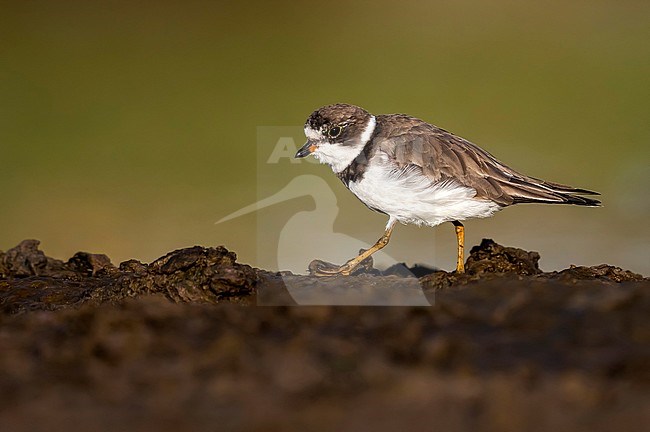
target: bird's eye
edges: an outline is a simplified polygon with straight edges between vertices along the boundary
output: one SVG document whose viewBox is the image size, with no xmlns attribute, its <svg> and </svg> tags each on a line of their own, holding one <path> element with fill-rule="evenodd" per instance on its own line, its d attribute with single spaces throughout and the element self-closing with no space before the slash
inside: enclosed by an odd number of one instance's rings
<svg viewBox="0 0 650 432">
<path fill-rule="evenodd" d="M 342 130 L 342 128 L 337 126 L 333 126 L 335 127 L 330 128 L 328 132 L 328 136 L 331 138 L 335 138 L 339 136 Z"/>
</svg>

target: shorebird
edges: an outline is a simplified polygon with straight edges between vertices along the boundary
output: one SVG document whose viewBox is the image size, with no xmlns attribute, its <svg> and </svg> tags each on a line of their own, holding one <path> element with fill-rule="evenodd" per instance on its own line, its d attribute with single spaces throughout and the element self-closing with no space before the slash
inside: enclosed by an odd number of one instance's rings
<svg viewBox="0 0 650 432">
<path fill-rule="evenodd" d="M 335 104 L 322 107 L 312 113 L 305 123 L 304 131 L 308 140 L 295 154 L 296 159 L 312 155 L 322 163 L 328 164 L 344 185 L 369 208 L 387 215 L 388 220 L 384 233 L 374 245 L 340 266 L 323 264 L 312 273 L 321 276 L 348 275 L 365 259 L 388 244 L 396 222 L 434 227 L 445 222 L 454 224 L 457 240 L 457 273 L 464 273 L 464 220 L 471 218 L 485 218 L 510 205 L 524 203 L 569 204 L 585 206 L 600 206 L 600 201 L 580 195 L 598 195 L 597 192 L 542 180 L 522 174 L 505 165 L 489 153 L 469 141 L 422 120 L 405 114 L 373 115 L 359 107 L 347 104 Z"/>
</svg>

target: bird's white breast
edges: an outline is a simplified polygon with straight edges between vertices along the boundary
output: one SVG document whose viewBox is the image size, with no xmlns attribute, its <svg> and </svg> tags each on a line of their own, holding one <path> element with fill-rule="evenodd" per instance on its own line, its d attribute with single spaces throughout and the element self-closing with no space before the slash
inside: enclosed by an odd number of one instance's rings
<svg viewBox="0 0 650 432">
<path fill-rule="evenodd" d="M 475 198 L 476 191 L 453 180 L 447 180 L 435 183 L 422 173 L 419 167 L 413 166 L 401 169 L 392 164 L 385 153 L 378 153 L 370 162 L 361 179 L 356 182 L 350 182 L 348 187 L 360 200 L 370 207 L 381 211 L 404 224 L 410 224 L 435 226 L 448 221 L 490 216 L 500 209 L 500 205 L 488 200 Z"/>
</svg>

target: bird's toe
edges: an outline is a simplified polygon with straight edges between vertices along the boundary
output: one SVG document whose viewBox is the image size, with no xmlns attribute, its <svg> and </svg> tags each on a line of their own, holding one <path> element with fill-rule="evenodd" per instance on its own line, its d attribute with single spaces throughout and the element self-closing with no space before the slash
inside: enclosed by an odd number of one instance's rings
<svg viewBox="0 0 650 432">
<path fill-rule="evenodd" d="M 334 276 L 338 275 L 341 268 L 341 266 L 335 264 L 320 260 L 313 260 L 308 267 L 309 272 L 311 276 L 316 276 L 323 277 Z"/>
</svg>

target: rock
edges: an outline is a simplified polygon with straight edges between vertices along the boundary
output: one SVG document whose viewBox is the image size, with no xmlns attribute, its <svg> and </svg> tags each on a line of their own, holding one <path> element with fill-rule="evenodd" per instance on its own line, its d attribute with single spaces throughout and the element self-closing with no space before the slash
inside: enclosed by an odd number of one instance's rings
<svg viewBox="0 0 650 432">
<path fill-rule="evenodd" d="M 538 264 L 540 257 L 537 252 L 529 252 L 518 248 L 506 247 L 499 245 L 490 239 L 483 239 L 480 245 L 474 247 L 470 250 L 470 254 L 466 264 L 466 273 L 471 274 L 494 273 L 506 273 L 522 275 L 535 275 L 541 273 Z"/>
<path fill-rule="evenodd" d="M 83 252 L 78 252 L 65 263 L 66 267 L 75 272 L 87 274 L 89 276 L 94 276 L 101 271 L 108 273 L 114 272 L 116 269 L 107 256 L 103 254 L 94 254 Z"/>
<path fill-rule="evenodd" d="M 37 309 L 52 310 L 89 303 L 94 304 L 117 301 L 138 295 L 161 293 L 174 302 L 202 302 L 209 303 L 230 302 L 247 304 L 255 301 L 255 286 L 258 279 L 257 272 L 249 266 L 236 263 L 236 255 L 222 247 L 212 248 L 193 247 L 172 252 L 148 265 L 132 260 L 122 263 L 118 270 L 106 255 L 78 252 L 65 263 L 48 257 L 38 249 L 39 242 L 35 240 L 25 240 L 15 247 L 0 255 L 0 309 L 6 313 L 24 312 Z"/>
<path fill-rule="evenodd" d="M 64 269 L 63 262 L 52 258 L 46 257 L 44 253 L 38 249 L 40 241 L 31 239 L 22 241 L 20 244 L 4 253 L 0 253 L 0 276 L 7 277 L 11 277 L 46 276 Z"/>
<path fill-rule="evenodd" d="M 590 279 L 595 279 L 619 283 L 621 282 L 634 281 L 642 281 L 644 278 L 640 275 L 618 267 L 602 264 L 601 265 L 589 267 L 577 266 L 571 266 L 569 268 L 553 274 L 550 277 L 566 281 L 572 281 Z"/>
</svg>

